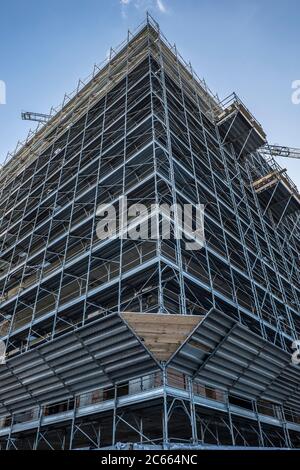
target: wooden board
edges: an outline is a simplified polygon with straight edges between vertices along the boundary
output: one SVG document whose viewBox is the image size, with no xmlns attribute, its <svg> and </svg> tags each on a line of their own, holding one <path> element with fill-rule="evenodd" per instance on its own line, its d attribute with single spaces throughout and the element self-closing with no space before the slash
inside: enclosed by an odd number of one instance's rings
<svg viewBox="0 0 300 470">
<path fill-rule="evenodd" d="M 157 314 L 137 312 L 123 312 L 121 315 L 127 323 L 137 335 L 143 343 L 158 360 L 165 361 L 169 359 L 202 319 L 202 316 L 190 315 L 179 315 L 156 313 Z"/>
</svg>

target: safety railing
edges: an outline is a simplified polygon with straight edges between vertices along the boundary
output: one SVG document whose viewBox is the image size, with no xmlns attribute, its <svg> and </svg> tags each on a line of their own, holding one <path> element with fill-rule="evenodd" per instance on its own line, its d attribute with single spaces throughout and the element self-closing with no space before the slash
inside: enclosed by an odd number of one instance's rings
<svg viewBox="0 0 300 470">
<path fill-rule="evenodd" d="M 163 386 L 163 375 L 161 371 L 109 387 L 103 387 L 60 402 L 45 404 L 41 408 L 37 406 L 11 415 L 5 415 L 0 418 L 0 429 L 7 428 L 16 425 L 33 422 L 51 416 L 55 417 L 63 413 L 71 412 L 117 399 L 123 397 L 138 395 L 146 391 L 153 390 Z M 290 408 L 285 408 L 277 404 L 261 400 L 256 402 L 239 397 L 231 394 L 228 396 L 226 392 L 197 382 L 191 382 L 189 378 L 183 374 L 172 369 L 167 372 L 166 381 L 166 386 L 192 393 L 196 397 L 201 397 L 221 403 L 226 403 L 230 406 L 237 407 L 261 415 L 272 417 L 282 422 L 284 421 L 300 425 L 300 417 L 298 413 Z"/>
<path fill-rule="evenodd" d="M 234 92 L 229 95 L 219 102 L 219 105 L 224 112 L 227 109 L 231 106 L 235 106 L 238 110 L 242 108 L 246 113 L 250 119 L 250 121 L 258 127 L 262 129 L 262 125 L 261 124 L 254 116 L 244 103 L 238 96 L 235 92 Z"/>
</svg>

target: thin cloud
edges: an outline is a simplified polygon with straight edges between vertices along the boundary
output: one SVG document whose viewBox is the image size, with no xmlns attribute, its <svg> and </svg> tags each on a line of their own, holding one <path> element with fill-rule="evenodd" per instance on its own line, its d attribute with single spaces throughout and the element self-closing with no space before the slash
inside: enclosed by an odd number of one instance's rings
<svg viewBox="0 0 300 470">
<path fill-rule="evenodd" d="M 127 8 L 129 5 L 131 1 L 132 0 L 120 0 L 121 6 L 121 13 L 123 18 L 126 18 L 127 16 Z"/>
<path fill-rule="evenodd" d="M 156 0 L 157 6 L 157 7 L 161 13 L 166 13 L 166 8 L 162 1 L 163 0 Z"/>
<path fill-rule="evenodd" d="M 163 0 L 120 0 L 121 8 L 121 13 L 123 17 L 123 18 L 127 18 L 127 11 L 128 13 L 130 8 L 134 8 L 137 10 L 141 10 L 145 11 L 149 9 L 151 10 L 152 9 L 160 12 L 161 13 L 167 13 L 167 9 Z"/>
</svg>

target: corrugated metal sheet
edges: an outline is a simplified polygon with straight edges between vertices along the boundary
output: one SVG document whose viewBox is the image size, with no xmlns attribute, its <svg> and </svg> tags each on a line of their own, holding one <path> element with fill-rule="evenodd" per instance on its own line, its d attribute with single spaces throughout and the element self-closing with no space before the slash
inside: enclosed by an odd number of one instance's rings
<svg viewBox="0 0 300 470">
<path fill-rule="evenodd" d="M 213 309 L 206 316 L 187 341 L 171 359 L 169 364 L 191 375 L 201 383 L 222 388 L 239 395 L 249 398 L 262 398 L 284 404 L 300 410 L 300 368 L 292 364 L 290 354 L 257 335 L 222 312 Z"/>
<path fill-rule="evenodd" d="M 10 360 L 4 365 L 0 366 L 0 412 L 15 411 L 53 400 L 58 401 L 97 387 L 109 386 L 116 382 L 152 372 L 158 369 L 159 365 L 124 322 L 118 314 L 111 314 L 85 326 Z"/>
</svg>

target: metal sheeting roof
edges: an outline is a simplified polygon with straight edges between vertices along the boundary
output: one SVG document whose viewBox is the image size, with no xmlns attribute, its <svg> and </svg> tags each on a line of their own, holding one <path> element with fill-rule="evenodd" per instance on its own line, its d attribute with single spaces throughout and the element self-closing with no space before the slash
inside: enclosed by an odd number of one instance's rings
<svg viewBox="0 0 300 470">
<path fill-rule="evenodd" d="M 158 369 L 158 364 L 152 356 L 144 347 L 118 314 L 111 314 L 92 323 L 64 335 L 12 359 L 0 367 L 0 413 L 11 411 L 16 411 L 54 400 L 58 401 L 97 387 L 109 386 L 118 381 L 125 380 L 138 375 L 146 374 Z"/>
<path fill-rule="evenodd" d="M 266 137 L 264 131 L 258 123 L 251 119 L 251 117 L 244 106 L 238 103 L 232 103 L 221 115 L 218 125 L 221 135 L 225 137 L 225 141 L 228 142 L 233 143 L 238 155 L 241 152 L 250 153 L 256 150 L 266 143 Z"/>
<path fill-rule="evenodd" d="M 240 324 L 220 311 L 212 309 L 191 335 L 187 341 L 170 360 L 169 364 L 191 375 L 203 384 L 220 387 L 232 393 L 255 399 L 260 398 L 277 402 L 300 410 L 300 368 L 292 364 L 290 354 L 269 342 L 251 331 L 245 326 Z"/>
<path fill-rule="evenodd" d="M 0 367 L 0 414 L 21 410 L 49 402 L 57 402 L 92 389 L 108 386 L 156 371 L 161 366 L 158 362 L 119 314 L 114 313 L 95 321 L 9 360 Z M 225 389 L 232 393 L 251 399 L 261 398 L 284 404 L 300 411 L 300 369 L 291 363 L 291 354 L 272 344 L 220 311 L 212 309 L 196 327 L 179 349 L 171 357 L 167 364 L 193 377 L 201 383 Z"/>
<path fill-rule="evenodd" d="M 279 221 L 283 215 L 286 216 L 300 211 L 300 196 L 293 187 L 290 186 L 288 179 L 286 179 L 284 175 L 279 172 L 272 172 L 269 179 L 266 183 L 255 189 L 264 208 L 269 207 L 276 221 Z"/>
</svg>

